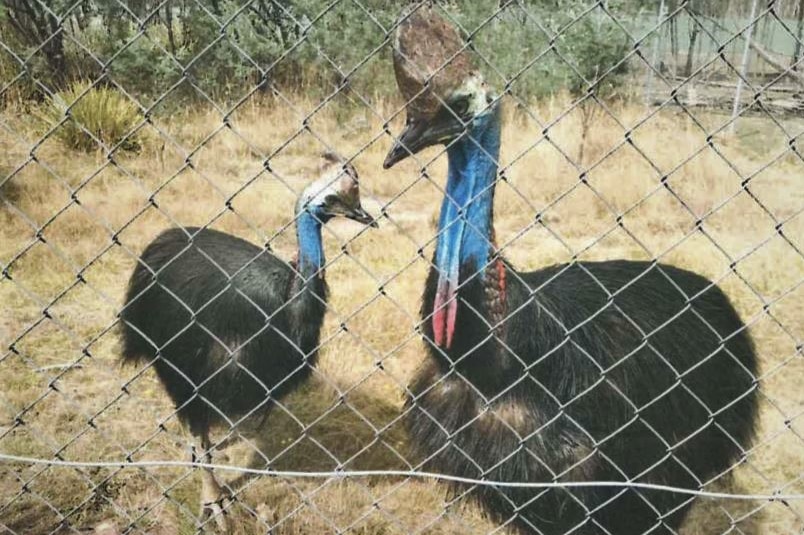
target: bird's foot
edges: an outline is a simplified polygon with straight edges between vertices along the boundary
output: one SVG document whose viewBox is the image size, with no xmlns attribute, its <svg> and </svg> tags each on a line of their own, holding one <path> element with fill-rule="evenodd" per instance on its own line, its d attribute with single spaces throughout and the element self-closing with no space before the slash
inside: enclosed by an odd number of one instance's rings
<svg viewBox="0 0 804 535">
<path fill-rule="evenodd" d="M 214 519 L 216 525 L 222 533 L 229 533 L 230 529 L 228 513 L 228 508 L 233 500 L 230 492 L 222 487 L 211 473 L 206 473 L 203 478 L 201 495 L 200 518 L 202 523 L 207 522 L 210 518 Z"/>
</svg>

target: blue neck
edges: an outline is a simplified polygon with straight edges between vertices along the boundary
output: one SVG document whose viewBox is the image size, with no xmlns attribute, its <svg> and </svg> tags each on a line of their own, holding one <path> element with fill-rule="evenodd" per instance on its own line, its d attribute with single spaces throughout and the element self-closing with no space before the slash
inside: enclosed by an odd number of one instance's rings
<svg viewBox="0 0 804 535">
<path fill-rule="evenodd" d="M 305 281 L 318 273 L 324 265 L 325 260 L 321 234 L 322 221 L 307 210 L 302 210 L 299 214 L 296 221 L 298 245 L 298 268 Z"/>
<path fill-rule="evenodd" d="M 477 268 L 485 268 L 492 250 L 493 202 L 500 148 L 501 120 L 499 106 L 487 114 L 476 119 L 471 132 L 451 145 L 448 150 L 448 179 L 439 222 L 439 236 L 437 248 L 437 264 L 442 274 L 454 273 L 457 268 L 468 265 Z"/>
</svg>

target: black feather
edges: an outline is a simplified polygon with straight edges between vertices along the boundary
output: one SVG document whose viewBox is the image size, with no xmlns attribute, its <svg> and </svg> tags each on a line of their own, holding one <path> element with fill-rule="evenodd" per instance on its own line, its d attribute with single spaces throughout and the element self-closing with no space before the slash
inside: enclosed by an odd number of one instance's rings
<svg viewBox="0 0 804 535">
<path fill-rule="evenodd" d="M 168 229 L 147 246 L 131 277 L 122 314 L 123 362 L 130 363 L 151 361 L 162 383 L 179 410 L 178 415 L 194 434 L 200 434 L 216 423 L 231 423 L 281 397 L 308 376 L 315 361 L 320 329 L 325 312 L 326 286 L 322 278 L 316 277 L 304 284 L 291 266 L 271 253 L 237 237 L 209 229 Z"/>
<path fill-rule="evenodd" d="M 670 266 L 630 260 L 554 266 L 530 273 L 516 273 L 505 264 L 507 318 L 496 331 L 488 324 L 483 279 L 475 277 L 461 287 L 453 346 L 447 351 L 428 343 L 430 357 L 411 385 L 407 420 L 413 444 L 425 460 L 425 468 L 466 477 L 508 481 L 638 481 L 698 489 L 739 463 L 751 440 L 756 419 L 756 355 L 744 326 L 728 299 L 716 285 L 696 274 Z M 478 488 L 472 494 L 497 522 L 512 521 L 524 533 L 561 534 L 582 525 L 575 533 L 620 535 L 671 532 L 680 526 L 691 504 L 691 497 L 665 492 L 596 488 L 550 490 Z M 432 269 L 425 288 L 422 314 L 426 319 L 432 313 L 438 272 Z M 424 336 L 433 340 L 432 322 L 424 321 Z"/>
</svg>

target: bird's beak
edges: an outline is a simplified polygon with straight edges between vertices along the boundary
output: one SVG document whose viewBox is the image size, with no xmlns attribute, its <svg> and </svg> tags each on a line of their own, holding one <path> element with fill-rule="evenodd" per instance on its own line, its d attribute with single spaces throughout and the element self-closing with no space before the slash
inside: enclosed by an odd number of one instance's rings
<svg viewBox="0 0 804 535">
<path fill-rule="evenodd" d="M 395 141 L 394 145 L 388 153 L 383 164 L 384 169 L 388 169 L 400 161 L 430 146 L 441 143 L 447 143 L 465 131 L 465 125 L 451 113 L 440 113 L 429 119 L 409 119 L 403 131 Z"/>
<path fill-rule="evenodd" d="M 377 228 L 378 226 L 376 219 L 363 209 L 359 204 L 356 208 L 350 210 L 348 213 L 344 214 L 344 217 L 348 218 L 363 224 L 368 225 L 373 228 Z"/>
</svg>

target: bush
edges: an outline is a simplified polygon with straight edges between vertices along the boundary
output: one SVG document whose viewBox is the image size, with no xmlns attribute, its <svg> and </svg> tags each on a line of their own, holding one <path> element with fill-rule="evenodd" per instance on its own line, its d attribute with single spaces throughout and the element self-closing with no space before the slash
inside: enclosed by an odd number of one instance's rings
<svg viewBox="0 0 804 535">
<path fill-rule="evenodd" d="M 47 100 L 41 117 L 51 126 L 55 125 L 64 120 L 65 114 L 69 117 L 53 132 L 65 145 L 79 150 L 90 151 L 100 148 L 99 141 L 111 149 L 117 146 L 122 150 L 140 150 L 140 136 L 133 131 L 142 122 L 142 118 L 136 106 L 124 95 L 114 89 L 106 87 L 91 87 L 90 82 L 75 82 L 66 90 L 57 93 Z"/>
<path fill-rule="evenodd" d="M 256 89 L 269 93 L 274 90 L 320 99 L 346 86 L 369 101 L 398 97 L 387 37 L 406 1 L 364 0 L 357 2 L 322 0 L 196 0 L 192 2 L 169 2 L 98 0 L 81 3 L 82 9 L 69 9 L 69 0 L 16 0 L 4 8 L 0 1 L 0 31 L 4 42 L 19 56 L 27 59 L 24 76 L 14 86 L 64 88 L 70 80 L 108 77 L 159 116 L 191 105 L 193 101 L 210 99 L 227 110 Z M 482 2 L 475 0 L 442 0 L 438 3 L 472 36 L 473 47 L 491 64 L 476 58 L 488 81 L 501 90 L 506 87 L 523 101 L 565 91 L 587 91 L 587 84 L 606 74 L 594 90 L 602 97 L 615 93 L 626 79 L 626 64 L 611 70 L 634 44 L 619 24 L 640 25 L 642 9 L 647 5 L 655 12 L 654 0 L 530 0 Z M 11 20 L 26 20 L 37 32 L 20 32 Z M 58 5 L 66 18 L 59 20 L 48 14 L 47 4 Z M 18 75 L 19 68 L 12 61 L 5 76 L 0 63 L 0 78 Z M 53 51 L 48 54 L 40 51 L 44 41 Z M 53 27 L 38 28 L 40 18 Z M 345 94 L 337 100 L 348 101 L 355 95 Z"/>
</svg>

